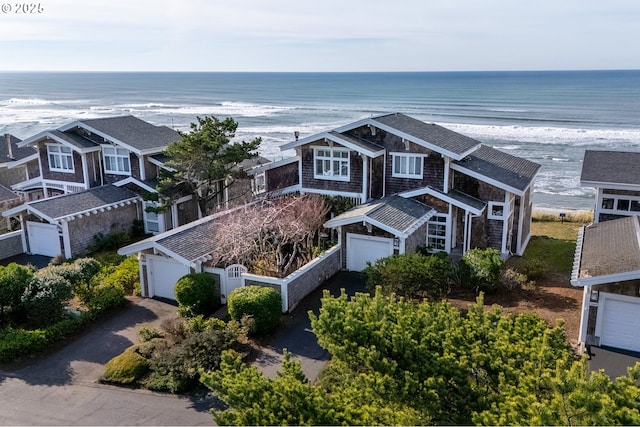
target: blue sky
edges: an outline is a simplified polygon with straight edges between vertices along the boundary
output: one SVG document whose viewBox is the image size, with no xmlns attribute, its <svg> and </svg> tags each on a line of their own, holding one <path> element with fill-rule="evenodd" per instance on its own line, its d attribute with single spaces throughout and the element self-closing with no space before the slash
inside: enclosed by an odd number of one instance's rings
<svg viewBox="0 0 640 427">
<path fill-rule="evenodd" d="M 42 0 L 42 14 L 16 14 L 14 3 L 0 1 L 0 70 L 123 71 L 421 71 L 599 69 L 640 69 L 640 0 L 320 0 Z"/>
</svg>

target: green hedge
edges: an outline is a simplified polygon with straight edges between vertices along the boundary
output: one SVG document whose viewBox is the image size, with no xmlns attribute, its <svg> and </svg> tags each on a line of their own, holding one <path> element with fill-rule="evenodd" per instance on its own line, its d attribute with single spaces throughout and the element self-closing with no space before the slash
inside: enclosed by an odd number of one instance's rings
<svg viewBox="0 0 640 427">
<path fill-rule="evenodd" d="M 230 316 L 233 320 L 240 321 L 246 315 L 252 316 L 255 321 L 250 332 L 255 335 L 262 335 L 267 334 L 275 330 L 278 326 L 280 321 L 282 310 L 281 296 L 275 289 L 267 287 L 253 286 L 240 287 L 231 292 L 228 299 L 228 311 Z"/>
<path fill-rule="evenodd" d="M 184 276 L 178 280 L 175 286 L 175 296 L 178 303 L 178 312 L 181 317 L 193 317 L 199 315 L 208 315 L 212 313 L 221 306 L 220 297 L 215 291 L 215 280 L 209 273 L 193 273 Z"/>
</svg>

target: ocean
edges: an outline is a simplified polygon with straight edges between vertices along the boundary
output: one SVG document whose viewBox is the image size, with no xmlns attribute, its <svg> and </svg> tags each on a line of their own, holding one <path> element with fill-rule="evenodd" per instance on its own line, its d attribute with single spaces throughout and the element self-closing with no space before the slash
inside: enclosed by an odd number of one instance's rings
<svg viewBox="0 0 640 427">
<path fill-rule="evenodd" d="M 186 131 L 197 116 L 233 117 L 239 124 L 237 140 L 248 140 L 259 136 L 263 139 L 261 155 L 277 160 L 294 154 L 280 151 L 279 146 L 292 140 L 294 131 L 300 132 L 301 137 L 337 127 L 365 117 L 393 112 L 402 112 L 424 121 L 434 122 L 479 140 L 483 143 L 542 164 L 542 168 L 535 185 L 534 204 L 538 208 L 589 209 L 593 207 L 594 189 L 580 187 L 579 180 L 584 149 L 598 149 L 640 151 L 640 70 L 623 71 L 447 72 L 371 73 L 13 73 L 0 73 L 0 134 L 9 133 L 24 139 L 44 130 L 58 127 L 73 120 L 131 114 L 150 122 Z"/>
</svg>

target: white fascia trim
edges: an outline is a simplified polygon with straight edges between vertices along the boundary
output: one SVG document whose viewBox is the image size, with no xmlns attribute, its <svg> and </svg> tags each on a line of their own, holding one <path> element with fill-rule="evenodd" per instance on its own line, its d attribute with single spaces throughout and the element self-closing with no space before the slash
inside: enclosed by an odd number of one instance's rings
<svg viewBox="0 0 640 427">
<path fill-rule="evenodd" d="M 24 211 L 28 210 L 28 206 L 27 204 L 23 204 L 2 212 L 2 216 L 5 217 L 9 217 L 17 214 Z"/>
<path fill-rule="evenodd" d="M 34 152 L 34 154 L 28 156 L 22 159 L 18 160 L 7 162 L 7 168 L 10 169 L 24 164 L 38 159 L 38 152 Z"/>
<path fill-rule="evenodd" d="M 136 196 L 134 197 L 111 203 L 76 212 L 75 213 L 55 218 L 53 219 L 56 221 L 69 221 L 73 220 L 77 216 L 82 216 L 86 214 L 93 214 L 100 213 L 105 210 L 112 209 L 116 209 L 123 206 L 123 204 L 127 206 L 133 203 L 142 202 L 142 197 Z"/>
<path fill-rule="evenodd" d="M 166 164 L 159 161 L 148 155 L 147 160 L 152 164 L 157 166 L 170 172 L 175 172 L 176 170 L 177 169 L 167 166 Z M 153 154 L 157 154 L 159 153 L 155 153 Z"/>
<path fill-rule="evenodd" d="M 257 166 L 246 171 L 247 175 L 251 176 L 254 175 L 259 174 L 266 171 L 293 163 L 299 161 L 299 156 L 292 156 L 294 157 L 289 157 L 276 161 Z"/>
<path fill-rule="evenodd" d="M 152 193 L 157 193 L 156 189 L 149 186 L 133 177 L 129 176 L 128 178 L 118 181 L 112 184 L 113 185 L 117 187 L 121 187 L 127 184 L 131 183 L 136 185 Z"/>
<path fill-rule="evenodd" d="M 615 183 L 606 182 L 584 181 L 580 181 L 580 186 L 585 187 L 601 188 L 603 191 L 607 189 L 617 190 L 640 191 L 640 185 L 633 184 Z"/>
<path fill-rule="evenodd" d="M 42 176 L 38 176 L 12 185 L 10 189 L 19 191 L 42 188 L 43 184 L 43 180 Z"/>
<path fill-rule="evenodd" d="M 576 280 L 571 280 L 571 285 L 578 287 L 599 285 L 611 283 L 627 281 L 640 279 L 640 270 L 634 270 L 628 272 L 605 275 L 592 277 L 580 278 Z"/>
<path fill-rule="evenodd" d="M 126 143 L 113 137 L 90 126 L 80 121 L 76 121 L 57 129 L 63 132 L 72 128 L 79 127 L 89 131 L 117 145 L 119 145 L 138 155 L 144 155 L 160 153 L 166 150 L 167 146 L 153 147 L 155 148 L 149 149 L 141 150 L 137 148 L 133 147 Z"/>
<path fill-rule="evenodd" d="M 335 228 L 337 227 L 355 223 L 364 222 L 368 223 L 390 233 L 400 238 L 407 238 L 409 234 L 405 232 L 398 230 L 381 223 L 377 221 L 373 220 L 365 215 L 358 215 L 360 216 L 351 217 L 339 220 L 332 219 L 324 223 L 324 228 Z"/>
<path fill-rule="evenodd" d="M 344 147 L 362 154 L 375 158 L 384 154 L 386 150 L 371 151 L 358 146 L 347 140 L 338 137 L 328 132 L 322 132 L 324 133 L 317 134 L 310 137 L 301 139 L 297 141 L 280 146 L 281 151 L 295 148 L 304 145 L 324 140 L 329 140 Z M 324 146 L 318 146 L 321 147 L 327 148 Z"/>
<path fill-rule="evenodd" d="M 410 198 L 423 195 L 429 195 L 445 202 L 452 205 L 463 209 L 470 212 L 475 215 L 480 216 L 485 209 L 479 210 L 471 206 L 465 204 L 455 199 L 441 193 L 429 187 L 424 187 L 419 189 L 407 191 L 399 194 L 402 197 L 406 198 Z"/>
<path fill-rule="evenodd" d="M 451 169 L 455 170 L 459 172 L 497 187 L 521 197 L 529 186 L 523 190 L 520 190 L 516 188 L 476 172 L 468 169 L 456 164 L 450 164 Z M 532 183 L 535 179 L 535 176 L 532 181 Z"/>
<path fill-rule="evenodd" d="M 50 140 L 56 143 L 67 147 L 71 149 L 72 151 L 80 153 L 87 153 L 99 151 L 101 150 L 100 146 L 85 148 L 80 148 L 53 134 L 48 131 L 44 131 L 40 133 L 19 143 L 18 142 L 18 147 L 23 147 L 31 143 L 40 142 L 38 141 L 44 140 L 47 145 L 46 140 Z"/>
<path fill-rule="evenodd" d="M 336 196 L 340 196 L 356 198 L 361 199 L 362 193 L 359 192 L 355 193 L 339 191 L 325 190 L 310 188 L 304 188 L 300 187 L 299 190 L 302 193 L 310 193 L 323 195 Z M 280 190 L 273 191 L 276 192 Z"/>
<path fill-rule="evenodd" d="M 480 148 L 481 144 L 480 142 L 468 150 L 460 154 L 452 152 L 429 142 L 407 133 L 398 130 L 390 126 L 378 122 L 374 119 L 370 119 L 371 123 L 368 123 L 378 128 L 415 143 L 433 151 L 449 157 L 455 160 L 461 160 Z"/>
</svg>

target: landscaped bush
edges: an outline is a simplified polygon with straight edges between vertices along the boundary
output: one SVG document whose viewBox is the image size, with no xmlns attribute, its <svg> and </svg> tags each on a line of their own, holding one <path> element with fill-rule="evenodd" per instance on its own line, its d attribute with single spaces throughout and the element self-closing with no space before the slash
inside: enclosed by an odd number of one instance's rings
<svg viewBox="0 0 640 427">
<path fill-rule="evenodd" d="M 124 304 L 126 301 L 124 289 L 119 286 L 118 285 L 106 285 L 99 285 L 94 288 L 88 301 L 86 302 L 88 307 L 93 316 L 95 316 L 107 311 L 114 309 Z"/>
<path fill-rule="evenodd" d="M 14 262 L 5 267 L 0 265 L 0 315 L 4 315 L 7 310 L 15 316 L 21 307 L 21 299 L 29 282 L 33 277 L 34 272 L 32 268 L 19 265 Z"/>
<path fill-rule="evenodd" d="M 278 327 L 280 321 L 282 310 L 281 296 L 275 289 L 266 287 L 254 286 L 247 286 L 238 288 L 231 292 L 228 298 L 228 311 L 230 316 L 233 320 L 240 321 L 245 315 L 252 316 L 254 323 L 250 333 L 260 336 L 272 332 Z"/>
<path fill-rule="evenodd" d="M 103 374 L 103 380 L 114 383 L 121 384 L 131 384 L 139 380 L 149 369 L 149 362 L 141 355 L 137 352 L 137 346 L 131 346 L 121 354 L 109 360 L 105 366 L 105 370 Z"/>
<path fill-rule="evenodd" d="M 478 293 L 483 292 L 491 293 L 498 289 L 500 274 L 504 267 L 504 262 L 501 258 L 498 250 L 491 248 L 485 249 L 471 249 L 464 254 L 461 261 L 466 271 L 466 281 L 468 285 Z"/>
<path fill-rule="evenodd" d="M 425 296 L 431 299 L 438 300 L 448 293 L 450 285 L 451 269 L 451 264 L 446 253 L 426 256 L 418 253 L 395 255 L 377 260 L 373 265 L 369 264 L 363 271 L 368 288 L 372 291 L 379 285 L 386 294 L 392 293 L 409 298 Z"/>
<path fill-rule="evenodd" d="M 499 280 L 502 287 L 510 291 L 512 291 L 516 289 L 520 289 L 524 287 L 533 287 L 534 283 L 529 281 L 526 275 L 518 272 L 519 271 L 509 268 L 500 272 L 500 276 Z"/>
<path fill-rule="evenodd" d="M 106 275 L 101 281 L 104 284 L 119 286 L 128 294 L 133 294 L 140 295 L 140 281 L 138 260 L 134 257 L 131 256 L 124 259 L 117 266 L 113 267 L 113 271 Z"/>
<path fill-rule="evenodd" d="M 181 277 L 175 285 L 175 296 L 178 303 L 178 314 L 183 317 L 191 317 L 199 315 L 208 315 L 212 313 L 221 306 L 220 297 L 215 294 L 215 280 L 210 274 L 204 273 L 194 273 Z"/>
<path fill-rule="evenodd" d="M 525 261 L 524 269 L 524 273 L 529 279 L 536 280 L 541 278 L 544 274 L 546 270 L 546 267 L 544 262 L 538 258 L 530 258 Z"/>
<path fill-rule="evenodd" d="M 130 240 L 130 236 L 126 233 L 122 232 L 123 233 L 117 233 L 106 235 L 100 233 L 94 237 L 92 246 L 90 248 L 92 252 L 98 252 L 102 251 L 115 250 L 121 247 L 126 245 Z"/>
<path fill-rule="evenodd" d="M 70 283 L 61 276 L 54 274 L 43 274 L 34 277 L 29 281 L 27 286 L 21 299 L 28 321 L 35 326 L 44 326 L 49 325 L 61 318 L 64 313 L 64 309 L 66 305 L 72 297 L 72 288 Z"/>
<path fill-rule="evenodd" d="M 46 335 L 43 330 L 32 330 L 16 329 L 9 327 L 0 332 L 0 362 L 7 362 L 12 361 L 24 354 L 32 354 L 41 352 L 46 347 L 47 343 Z"/>
</svg>

